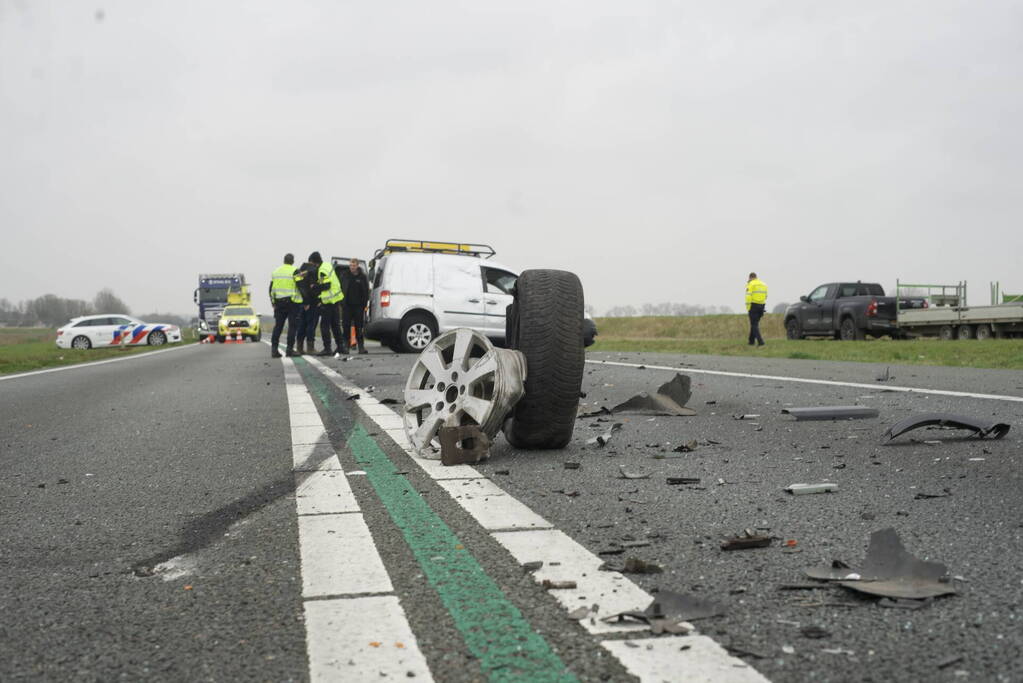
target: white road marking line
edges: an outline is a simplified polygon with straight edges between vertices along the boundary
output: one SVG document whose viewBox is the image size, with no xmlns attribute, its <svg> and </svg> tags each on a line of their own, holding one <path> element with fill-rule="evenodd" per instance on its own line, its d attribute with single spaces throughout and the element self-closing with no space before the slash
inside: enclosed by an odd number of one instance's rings
<svg viewBox="0 0 1023 683">
<path fill-rule="evenodd" d="M 521 564 L 543 560 L 543 566 L 534 573 L 534 579 L 540 583 L 545 579 L 556 581 L 576 581 L 577 589 L 554 589 L 551 593 L 568 612 L 582 606 L 599 605 L 599 612 L 592 617 L 581 620 L 580 624 L 591 633 L 598 634 L 626 631 L 646 630 L 646 626 L 636 623 L 605 623 L 600 619 L 627 611 L 643 611 L 652 600 L 651 596 L 618 572 L 599 571 L 602 560 L 561 531 L 554 529 L 497 533 L 491 534 Z"/>
<path fill-rule="evenodd" d="M 389 576 L 378 553 L 370 532 L 361 514 L 331 514 L 327 515 L 299 516 L 298 521 L 302 564 L 303 594 L 304 598 L 369 593 L 391 593 L 393 589 Z"/>
<path fill-rule="evenodd" d="M 289 402 L 300 556 L 310 680 L 316 683 L 343 681 L 371 681 L 411 677 L 430 683 L 434 680 L 396 595 L 375 595 L 394 592 L 391 580 L 344 472 L 308 392 L 297 388 L 301 376 L 289 357 L 282 361 Z"/>
<path fill-rule="evenodd" d="M 51 373 L 88 367 L 93 367 L 118 362 L 156 356 L 161 354 L 188 348 L 198 348 L 199 344 L 188 343 L 180 346 L 154 351 L 126 356 L 122 358 L 118 358 L 74 364 L 10 375 L 0 376 L 0 381 L 10 380 Z"/>
<path fill-rule="evenodd" d="M 652 370 L 666 370 L 686 374 L 702 374 L 741 378 L 791 382 L 870 389 L 876 391 L 888 391 L 950 396 L 966 398 L 1023 402 L 1023 397 L 930 389 L 884 384 L 884 385 L 828 380 L 766 375 L 699 369 L 688 367 L 678 367 L 596 360 L 586 360 L 591 364 L 638 368 L 642 367 Z"/>
<path fill-rule="evenodd" d="M 555 576 L 576 581 L 577 587 L 570 596 L 566 589 L 551 591 L 562 606 L 570 610 L 584 604 L 580 596 L 600 595 L 600 612 L 604 616 L 650 604 L 654 598 L 622 574 L 595 570 L 604 561 L 557 529 L 529 530 L 529 523 L 544 519 L 469 465 L 445 467 L 437 460 L 425 459 L 417 455 L 412 448 L 397 443 L 413 460 L 484 527 L 498 523 L 505 529 L 521 527 L 518 531 L 490 531 L 491 536 L 503 546 L 520 562 L 539 560 L 545 563 L 533 577 L 538 583 Z M 717 681 L 766 681 L 762 678 L 730 678 L 722 673 L 737 672 L 759 674 L 706 638 L 714 647 L 701 647 L 688 658 L 684 671 L 720 671 Z M 365 393 L 337 372 L 314 359 L 307 359 L 313 367 L 329 378 L 340 390 L 348 394 Z M 647 626 L 626 624 L 604 624 L 595 619 L 580 625 L 594 633 L 645 630 Z M 670 676 L 649 675 L 650 668 L 637 670 L 641 681 L 651 683 L 679 679 L 678 662 L 668 655 Z M 478 489 L 489 494 L 455 497 L 463 492 L 463 483 L 487 482 Z M 602 646 L 625 663 L 618 654 L 620 641 L 608 641 Z M 637 666 L 633 652 L 650 654 L 644 647 L 636 649 L 623 645 L 631 663 Z M 453 481 L 449 473 L 457 470 L 464 481 Z M 508 505 L 507 511 L 491 516 L 491 510 Z"/>
<path fill-rule="evenodd" d="M 689 683 L 765 683 L 769 680 L 750 666 L 731 656 L 711 638 L 698 635 L 646 639 L 602 641 L 601 645 L 617 658 L 629 672 L 643 681 L 685 681 Z"/>
<path fill-rule="evenodd" d="M 342 470 L 327 471 L 295 472 L 296 488 L 296 502 L 299 515 L 359 512 L 360 509 L 348 482 Z"/>
<path fill-rule="evenodd" d="M 305 616 L 310 664 L 310 679 L 315 682 L 340 681 L 359 683 L 378 683 L 382 680 L 401 680 L 432 681 L 432 676 L 422 655 L 397 596 L 375 596 L 346 599 L 306 601 Z"/>
<path fill-rule="evenodd" d="M 485 529 L 489 531 L 514 529 L 551 528 L 551 524 L 517 499 L 511 496 L 490 480 L 485 478 L 456 480 L 437 480 L 438 484 Z"/>
</svg>

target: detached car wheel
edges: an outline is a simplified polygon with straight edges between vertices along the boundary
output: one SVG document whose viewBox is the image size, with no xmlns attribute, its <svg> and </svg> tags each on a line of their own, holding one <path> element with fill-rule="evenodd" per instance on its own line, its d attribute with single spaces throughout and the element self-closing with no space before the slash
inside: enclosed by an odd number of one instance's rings
<svg viewBox="0 0 1023 683">
<path fill-rule="evenodd" d="M 74 338 L 71 343 L 71 347 L 75 349 L 83 350 L 87 350 L 91 348 L 92 344 L 88 337 L 83 335 L 79 335 Z"/>
<path fill-rule="evenodd" d="M 404 318 L 400 327 L 398 342 L 404 352 L 417 353 L 422 352 L 437 335 L 437 330 L 435 324 L 427 315 L 419 313 L 411 313 Z"/>
<path fill-rule="evenodd" d="M 536 449 L 555 449 L 565 447 L 571 439 L 575 424 L 584 370 L 583 320 L 584 309 L 583 290 L 579 278 L 573 273 L 556 270 L 526 270 L 518 277 L 514 302 L 508 308 L 506 337 L 509 347 L 524 354 L 527 362 L 524 394 L 504 423 L 503 432 L 514 447 Z"/>
</svg>

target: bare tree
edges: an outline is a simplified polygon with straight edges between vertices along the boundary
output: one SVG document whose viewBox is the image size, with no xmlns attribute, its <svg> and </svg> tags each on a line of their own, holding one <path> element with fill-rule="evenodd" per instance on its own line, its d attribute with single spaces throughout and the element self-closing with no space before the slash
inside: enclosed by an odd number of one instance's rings
<svg viewBox="0 0 1023 683">
<path fill-rule="evenodd" d="M 102 313 L 123 314 L 130 315 L 131 311 L 127 305 L 108 288 L 104 288 L 97 293 L 93 300 L 93 306 L 97 312 Z"/>
</svg>

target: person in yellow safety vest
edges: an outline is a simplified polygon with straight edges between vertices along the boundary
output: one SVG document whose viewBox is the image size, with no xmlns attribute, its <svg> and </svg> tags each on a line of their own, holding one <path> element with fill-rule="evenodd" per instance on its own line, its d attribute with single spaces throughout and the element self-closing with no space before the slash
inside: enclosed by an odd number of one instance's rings
<svg viewBox="0 0 1023 683">
<path fill-rule="evenodd" d="M 332 263 L 324 263 L 319 251 L 311 253 L 308 261 L 317 267 L 317 285 L 313 288 L 319 292 L 321 335 L 324 347 L 318 356 L 329 356 L 333 355 L 338 358 L 349 353 L 347 339 L 343 338 L 340 322 L 340 303 L 344 298 L 340 282 Z M 335 342 L 335 352 L 331 352 L 331 334 Z"/>
<path fill-rule="evenodd" d="M 298 321 L 302 306 L 303 298 L 297 286 L 297 275 L 293 254 L 287 253 L 284 257 L 284 263 L 272 272 L 269 294 L 274 312 L 274 325 L 271 337 L 271 358 L 281 358 L 278 345 L 285 322 L 288 326 L 285 356 L 295 356 L 294 346 L 298 330 Z"/>
<path fill-rule="evenodd" d="M 768 288 L 766 284 L 758 278 L 755 272 L 750 272 L 748 279 L 745 301 L 750 323 L 750 330 L 748 340 L 749 345 L 763 346 L 765 344 L 759 328 L 759 323 L 765 312 Z"/>
</svg>

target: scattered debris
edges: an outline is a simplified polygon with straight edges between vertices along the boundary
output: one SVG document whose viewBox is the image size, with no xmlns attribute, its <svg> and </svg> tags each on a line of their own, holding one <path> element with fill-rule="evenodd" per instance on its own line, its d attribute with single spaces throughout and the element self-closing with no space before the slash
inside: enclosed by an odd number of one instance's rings
<svg viewBox="0 0 1023 683">
<path fill-rule="evenodd" d="M 500 469 L 494 471 L 495 476 L 496 475 L 510 475 L 510 470 L 508 469 Z"/>
<path fill-rule="evenodd" d="M 826 406 L 824 407 L 789 408 L 782 409 L 782 414 L 790 414 L 798 420 L 827 420 L 850 419 L 862 419 L 878 417 L 879 413 L 878 409 L 865 406 Z"/>
<path fill-rule="evenodd" d="M 464 425 L 453 427 L 441 427 L 438 431 L 438 435 L 441 445 L 441 463 L 446 466 L 464 464 L 473 464 L 483 461 L 489 457 L 490 440 L 478 425 Z"/>
<path fill-rule="evenodd" d="M 590 614 L 590 608 L 583 606 L 569 612 L 568 617 L 570 620 L 577 621 L 584 619 Z"/>
<path fill-rule="evenodd" d="M 823 584 L 792 583 L 791 583 L 787 584 L 781 584 L 778 586 L 778 590 L 814 590 L 824 588 Z"/>
<path fill-rule="evenodd" d="M 579 462 L 564 462 L 563 465 L 564 469 L 569 470 L 576 470 L 580 469 L 581 465 Z"/>
<path fill-rule="evenodd" d="M 573 589 L 577 588 L 577 584 L 575 581 L 567 580 L 562 580 L 560 581 L 556 580 L 544 579 L 541 584 L 544 589 Z"/>
<path fill-rule="evenodd" d="M 758 659 L 768 659 L 770 655 L 735 644 L 732 644 L 724 647 L 730 653 L 740 656 L 746 656 Z"/>
<path fill-rule="evenodd" d="M 612 415 L 611 410 L 606 407 L 602 406 L 596 410 L 587 412 L 579 412 L 577 415 L 577 419 L 601 416 L 608 416 Z"/>
<path fill-rule="evenodd" d="M 846 588 L 876 596 L 917 600 L 957 593 L 948 576 L 948 569 L 944 564 L 920 560 L 906 551 L 896 531 L 890 528 L 872 532 L 865 560 L 858 571 L 853 570 L 843 563 L 837 562 L 830 568 L 810 568 L 805 573 L 812 578 L 835 581 Z"/>
<path fill-rule="evenodd" d="M 789 645 L 784 645 L 780 648 L 784 654 L 788 654 L 790 655 L 795 653 L 795 648 Z"/>
<path fill-rule="evenodd" d="M 937 493 L 917 492 L 914 496 L 915 500 L 942 498 L 950 497 L 952 495 L 950 489 L 944 488 L 942 493 Z"/>
<path fill-rule="evenodd" d="M 382 405 L 395 405 L 403 402 L 393 398 L 383 398 L 378 402 Z"/>
<path fill-rule="evenodd" d="M 523 570 L 527 573 L 532 573 L 538 570 L 543 567 L 544 561 L 530 561 L 522 564 Z"/>
<path fill-rule="evenodd" d="M 601 447 L 605 446 L 610 440 L 615 432 L 619 431 L 623 425 L 622 423 L 614 423 L 608 430 L 586 441 L 586 445 Z"/>
<path fill-rule="evenodd" d="M 772 538 L 768 536 L 754 534 L 749 528 L 743 531 L 743 535 L 727 539 L 721 543 L 721 549 L 727 551 L 766 547 L 771 546 Z"/>
<path fill-rule="evenodd" d="M 626 559 L 624 566 L 621 570 L 622 573 L 651 574 L 663 572 L 663 567 L 655 563 L 645 561 L 634 557 L 630 557 Z"/>
<path fill-rule="evenodd" d="M 885 367 L 883 371 L 878 372 L 875 376 L 875 381 L 882 382 L 886 382 L 895 378 L 890 372 L 890 367 Z"/>
<path fill-rule="evenodd" d="M 651 475 L 647 473 L 636 472 L 627 470 L 622 464 L 619 467 L 620 474 L 619 478 L 630 480 L 649 479 Z"/>
<path fill-rule="evenodd" d="M 849 657 L 855 656 L 855 652 L 851 650 L 840 648 L 826 648 L 821 650 L 822 653 L 831 654 L 842 655 L 851 656 Z"/>
<path fill-rule="evenodd" d="M 801 483 L 792 484 L 783 489 L 793 495 L 802 495 L 834 492 L 838 490 L 838 484 L 827 482 L 813 484 Z"/>
<path fill-rule="evenodd" d="M 622 413 L 627 412 L 640 414 L 674 416 L 689 416 L 696 415 L 696 411 L 685 406 L 691 396 L 691 382 L 688 376 L 677 373 L 671 380 L 661 385 L 653 395 L 643 392 L 611 408 L 610 413 Z"/>
<path fill-rule="evenodd" d="M 820 639 L 830 637 L 831 633 L 822 627 L 817 625 L 809 625 L 801 629 L 801 632 L 804 637 L 814 639 Z"/>
<path fill-rule="evenodd" d="M 892 440 L 904 433 L 918 428 L 932 425 L 947 428 L 966 429 L 974 431 L 978 439 L 993 435 L 994 439 L 1000 439 L 1008 433 L 1010 427 L 1007 423 L 991 422 L 965 416 L 946 413 L 930 413 L 925 415 L 912 416 L 892 425 L 883 435 Z"/>
<path fill-rule="evenodd" d="M 361 399 L 361 395 L 357 393 L 348 396 L 345 400 L 350 401 L 355 400 L 359 400 Z"/>
<path fill-rule="evenodd" d="M 759 414 L 740 414 L 738 415 L 733 415 L 733 420 L 754 420 L 759 418 L 762 416 Z"/>
<path fill-rule="evenodd" d="M 667 477 L 665 482 L 669 485 L 699 484 L 701 479 L 697 477 Z"/>
<path fill-rule="evenodd" d="M 671 451 L 682 453 L 692 452 L 696 450 L 698 446 L 698 442 L 695 440 L 691 440 L 691 441 L 681 444 L 673 449 Z"/>
<path fill-rule="evenodd" d="M 952 655 L 941 660 L 936 663 L 936 667 L 939 669 L 944 669 L 961 662 L 966 658 L 962 655 Z"/>
<path fill-rule="evenodd" d="M 577 497 L 580 495 L 580 491 L 574 490 L 556 489 L 551 492 L 560 493 L 568 497 Z"/>
<path fill-rule="evenodd" d="M 653 594 L 654 600 L 645 610 L 650 619 L 665 619 L 675 621 L 693 621 L 723 615 L 726 611 L 723 605 L 694 595 L 675 592 L 661 589 Z"/>
</svg>

